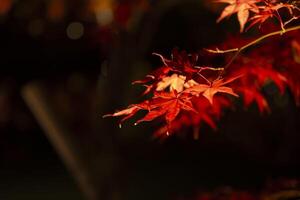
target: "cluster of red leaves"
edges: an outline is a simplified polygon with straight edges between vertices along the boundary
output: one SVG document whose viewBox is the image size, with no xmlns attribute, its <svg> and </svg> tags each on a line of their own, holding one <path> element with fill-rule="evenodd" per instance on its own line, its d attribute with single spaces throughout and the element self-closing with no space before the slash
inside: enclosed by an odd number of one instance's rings
<svg viewBox="0 0 300 200">
<path fill-rule="evenodd" d="M 280 43 L 273 43 L 268 47 L 264 47 L 269 49 L 273 48 L 277 48 L 279 50 L 275 52 L 274 51 L 273 57 L 274 55 L 274 62 L 273 66 L 278 70 L 282 71 L 282 73 L 287 79 L 287 84 L 289 87 L 291 91 L 294 96 L 297 105 L 300 105 L 300 36 L 299 31 L 298 31 L 291 34 L 287 37 Z"/>
<path fill-rule="evenodd" d="M 180 130 L 184 127 L 193 127 L 196 139 L 200 127 L 203 122 L 207 124 L 215 130 L 217 127 L 215 121 L 220 118 L 223 109 L 232 107 L 232 97 L 242 96 L 246 108 L 255 103 L 258 107 L 260 112 L 269 112 L 270 108 L 263 91 L 264 86 L 268 83 L 272 82 L 277 87 L 280 94 L 284 94 L 287 87 L 293 92 L 297 103 L 300 99 L 300 66 L 299 62 L 300 58 L 300 39 L 299 32 L 294 32 L 281 40 L 271 41 L 270 44 L 263 46 L 245 55 L 240 55 L 225 72 L 220 68 L 216 68 L 197 65 L 198 57 L 196 54 L 188 55 L 185 51 L 181 52 L 174 50 L 170 60 L 158 54 L 154 54 L 161 58 L 163 65 L 152 73 L 148 75 L 142 80 L 133 83 L 143 84 L 146 88 L 144 94 L 150 94 L 151 98 L 141 103 L 132 105 L 128 108 L 107 116 L 124 116 L 121 123 L 134 115 L 139 111 L 143 110 L 148 113 L 134 124 L 146 121 L 151 121 L 157 118 L 162 118 L 166 123 L 154 133 L 156 136 L 165 137 Z M 220 74 L 224 75 L 226 78 L 221 78 Z"/>
<path fill-rule="evenodd" d="M 249 106 L 252 102 L 256 102 L 261 112 L 266 111 L 271 111 L 266 100 L 261 91 L 265 84 L 271 81 L 276 85 L 279 90 L 280 94 L 283 94 L 288 87 L 294 97 L 297 104 L 299 105 L 300 101 L 300 36 L 299 31 L 294 31 L 280 38 L 278 37 L 271 40 L 252 51 L 244 55 L 239 56 L 226 71 L 230 74 L 241 73 L 245 74 L 237 83 L 238 87 L 234 88 L 244 99 L 245 106 Z M 230 40 L 225 43 L 230 43 Z"/>
<path fill-rule="evenodd" d="M 214 120 L 220 117 L 222 108 L 231 106 L 231 100 L 230 96 L 238 96 L 229 85 L 233 84 L 242 75 L 228 76 L 227 80 L 218 76 L 223 69 L 203 66 L 201 67 L 196 65 L 198 58 L 197 54 L 189 55 L 185 52 L 180 52 L 175 49 L 172 54 L 172 58 L 169 60 L 158 54 L 162 61 L 163 66 L 159 68 L 142 80 L 133 82 L 143 84 L 146 88 L 144 94 L 151 93 L 151 98 L 141 103 L 132 105 L 128 108 L 107 116 L 125 116 L 121 122 L 131 117 L 141 110 L 145 110 L 147 113 L 142 119 L 138 120 L 135 124 L 146 121 L 151 121 L 159 117 L 164 119 L 166 124 L 156 132 L 156 136 L 165 136 L 175 132 L 182 128 L 188 126 L 199 127 L 202 122 L 205 122 L 215 129 L 216 127 Z M 227 94 L 225 95 L 218 95 L 220 94 Z"/>
<path fill-rule="evenodd" d="M 194 127 L 194 137 L 197 138 L 200 126 L 205 123 L 214 129 L 217 127 L 215 121 L 219 119 L 224 109 L 232 107 L 233 97 L 242 96 L 246 108 L 255 103 L 258 107 L 260 112 L 269 112 L 270 108 L 263 91 L 264 86 L 271 81 L 277 88 L 281 95 L 285 93 L 287 86 L 294 95 L 297 103 L 300 103 L 300 37 L 298 31 L 293 31 L 279 41 L 277 37 L 275 42 L 263 46 L 245 55 L 233 56 L 226 66 L 224 65 L 227 69 L 207 66 L 198 65 L 198 54 L 188 54 L 184 51 L 180 52 L 176 49 L 172 51 L 171 59 L 167 59 L 159 54 L 153 54 L 160 58 L 162 62 L 162 66 L 150 74 L 146 76 L 143 80 L 135 81 L 134 84 L 141 84 L 146 87 L 144 95 L 150 94 L 150 98 L 140 103 L 131 105 L 126 109 L 107 115 L 115 117 L 124 116 L 120 123 L 134 116 L 138 111 L 145 111 L 146 115 L 135 123 L 136 125 L 145 121 L 151 121 L 157 118 L 163 119 L 166 123 L 156 131 L 155 135 L 161 137 L 165 137 L 177 132 L 184 127 Z M 278 12 L 279 9 L 286 8 L 293 17 L 286 22 L 290 22 L 297 18 L 294 11 L 299 11 L 295 3 L 283 3 L 273 0 L 219 0 L 217 1 L 231 4 L 225 8 L 219 20 L 234 13 L 238 13 L 239 20 L 242 31 L 246 22 L 250 20 L 253 24 L 262 23 L 273 15 L 262 14 L 268 12 L 274 14 L 278 19 L 282 25 L 283 33 L 284 27 L 287 23 L 283 22 Z M 235 52 L 240 55 L 240 48 L 231 50 L 233 51 L 207 50 L 214 53 Z M 231 44 L 244 43 L 234 38 L 233 42 L 229 40 L 225 43 L 229 49 Z M 256 13 L 249 19 L 249 12 Z"/>
<path fill-rule="evenodd" d="M 217 21 L 219 22 L 225 18 L 237 13 L 238 20 L 240 25 L 240 32 L 244 31 L 246 23 L 249 23 L 248 29 L 257 24 L 259 24 L 259 26 L 269 19 L 276 18 L 279 22 L 283 31 L 285 26 L 291 22 L 299 17 L 299 10 L 300 10 L 297 6 L 298 1 L 289 1 L 291 2 L 276 0 L 218 0 L 216 2 L 229 4 L 224 9 Z M 288 19 L 283 20 L 279 13 L 282 9 L 288 11 Z"/>
<path fill-rule="evenodd" d="M 265 111 L 269 112 L 270 110 L 269 106 L 261 90 L 268 81 L 272 81 L 278 88 L 281 94 L 283 94 L 287 85 L 287 80 L 286 76 L 282 73 L 275 69 L 273 64 L 272 59 L 260 55 L 256 52 L 251 54 L 246 57 L 241 56 L 231 67 L 230 72 L 233 73 L 242 73 L 245 75 L 240 78 L 239 82 L 236 86 L 235 90 L 243 96 L 244 103 L 245 107 L 249 106 L 253 103 L 257 104 L 261 113 Z"/>
</svg>

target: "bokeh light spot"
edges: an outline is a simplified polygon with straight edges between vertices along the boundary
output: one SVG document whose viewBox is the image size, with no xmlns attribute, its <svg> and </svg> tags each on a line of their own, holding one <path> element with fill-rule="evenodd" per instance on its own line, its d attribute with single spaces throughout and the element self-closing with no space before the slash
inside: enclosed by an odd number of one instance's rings
<svg viewBox="0 0 300 200">
<path fill-rule="evenodd" d="M 70 39 L 75 40 L 80 39 L 84 34 L 84 27 L 82 23 L 78 22 L 73 22 L 69 24 L 66 31 L 67 33 L 67 35 Z"/>
<path fill-rule="evenodd" d="M 105 8 L 107 9 L 103 9 L 96 14 L 96 17 L 98 22 L 100 26 L 105 26 L 110 24 L 113 20 L 113 11 L 109 8 Z"/>
</svg>

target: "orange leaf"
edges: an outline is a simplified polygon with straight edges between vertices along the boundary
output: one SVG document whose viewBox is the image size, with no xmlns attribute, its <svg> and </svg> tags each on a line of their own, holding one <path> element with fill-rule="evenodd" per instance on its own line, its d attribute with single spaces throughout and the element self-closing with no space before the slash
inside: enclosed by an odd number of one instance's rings
<svg viewBox="0 0 300 200">
<path fill-rule="evenodd" d="M 224 79 L 215 80 L 211 85 L 205 84 L 200 84 L 187 89 L 183 92 L 188 93 L 189 93 L 193 95 L 198 96 L 201 94 L 206 98 L 208 99 L 211 104 L 213 104 L 213 98 L 216 93 L 225 93 L 238 97 L 238 96 L 232 89 L 232 88 L 224 86 L 225 85 L 241 77 L 241 75 L 228 79 L 227 81 L 224 81 Z"/>
<path fill-rule="evenodd" d="M 217 20 L 217 22 L 219 22 L 225 18 L 231 16 L 232 14 L 237 13 L 240 26 L 240 32 L 243 32 L 245 25 L 248 20 L 250 12 L 251 11 L 257 13 L 259 10 L 257 5 L 255 4 L 259 2 L 259 0 L 217 0 L 217 2 L 222 3 L 226 3 L 231 5 L 226 6 L 220 16 Z"/>
</svg>

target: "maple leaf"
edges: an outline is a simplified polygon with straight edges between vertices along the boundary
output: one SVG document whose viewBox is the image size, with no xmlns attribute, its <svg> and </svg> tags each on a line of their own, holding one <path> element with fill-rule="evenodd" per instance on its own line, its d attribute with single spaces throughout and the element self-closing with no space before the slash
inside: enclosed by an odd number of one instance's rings
<svg viewBox="0 0 300 200">
<path fill-rule="evenodd" d="M 169 87 L 170 91 L 176 90 L 177 92 L 181 92 L 183 90 L 186 77 L 181 75 L 175 74 L 171 75 L 173 76 L 168 76 L 163 78 L 162 81 L 158 82 L 157 86 L 156 91 L 162 91 L 168 87 Z"/>
<path fill-rule="evenodd" d="M 240 58 L 232 69 L 233 73 L 242 74 L 244 75 L 239 79 L 239 83 L 235 85 L 235 91 L 243 97 L 244 102 L 244 106 L 247 107 L 251 105 L 252 103 L 256 103 L 258 107 L 260 112 L 264 112 L 265 111 L 270 112 L 270 109 L 268 103 L 265 98 L 260 89 L 265 86 L 268 81 L 272 81 L 276 86 L 279 90 L 280 94 L 283 94 L 288 83 L 286 76 L 274 69 L 274 59 L 266 55 L 263 57 L 259 57 L 265 53 L 261 52 L 257 52 L 251 54 L 248 59 Z"/>
<path fill-rule="evenodd" d="M 177 117 L 181 110 L 185 110 L 191 112 L 197 112 L 193 107 L 191 100 L 191 97 L 187 94 L 177 93 L 175 89 L 174 91 L 170 92 L 158 92 L 154 93 L 154 97 L 150 100 L 144 101 L 143 103 L 131 105 L 126 109 L 116 112 L 112 114 L 105 115 L 102 117 L 114 117 L 125 116 L 120 122 L 120 124 L 135 115 L 138 111 L 143 110 L 147 110 L 148 112 L 144 117 L 136 122 L 135 125 L 145 121 L 151 121 L 159 117 L 165 116 L 164 117 L 168 125 Z"/>
<path fill-rule="evenodd" d="M 194 54 L 189 55 L 184 51 L 180 52 L 175 48 L 172 52 L 171 56 L 171 60 L 166 58 L 161 55 L 157 53 L 153 53 L 153 55 L 157 56 L 162 60 L 163 66 L 154 71 L 148 75 L 143 79 L 132 82 L 132 84 L 143 84 L 146 88 L 143 94 L 144 95 L 154 90 L 161 91 L 170 86 L 171 91 L 175 89 L 179 92 L 183 90 L 183 84 L 187 76 L 177 75 L 173 74 L 170 78 L 168 75 L 170 72 L 189 75 L 190 76 L 198 71 L 198 69 L 194 68 L 195 64 L 198 59 L 198 55 Z"/>
<path fill-rule="evenodd" d="M 270 109 L 268 103 L 265 98 L 257 89 L 258 88 L 252 87 L 243 87 L 241 88 L 237 88 L 238 92 L 242 94 L 244 98 L 244 104 L 247 108 L 248 107 L 253 103 L 256 102 L 258 106 L 259 110 L 261 113 L 265 111 L 270 112 Z"/>
<path fill-rule="evenodd" d="M 252 58 L 251 60 L 242 67 L 234 72 L 239 74 L 243 74 L 245 75 L 241 78 L 241 82 L 242 82 L 240 86 L 247 87 L 257 85 L 257 87 L 263 87 L 266 83 L 266 82 L 270 80 L 275 83 L 275 84 L 278 88 L 281 94 L 283 94 L 285 90 L 287 81 L 287 78 L 281 73 L 273 69 L 272 63 L 267 60 L 269 59 L 261 58 Z"/>
<path fill-rule="evenodd" d="M 220 79 L 213 81 L 210 85 L 208 84 L 199 84 L 185 90 L 184 91 L 185 93 L 189 93 L 193 95 L 198 96 L 201 94 L 212 104 L 213 104 L 213 98 L 216 93 L 225 93 L 238 97 L 238 95 L 229 87 L 223 85 L 225 85 L 241 77 L 241 75 L 234 77 L 224 81 L 224 79 Z"/>
<path fill-rule="evenodd" d="M 245 25 L 248 20 L 250 14 L 250 10 L 251 11 L 256 13 L 259 12 L 259 7 L 255 4 L 261 1 L 257 0 L 217 0 L 217 2 L 221 3 L 225 3 L 229 4 L 229 5 L 225 7 L 220 16 L 217 20 L 217 22 L 219 22 L 225 18 L 230 16 L 235 13 L 237 13 L 238 19 L 240 26 L 240 32 L 243 32 Z"/>
<path fill-rule="evenodd" d="M 198 83 L 192 79 L 191 79 L 185 83 L 184 86 L 185 88 L 189 88 L 195 86 L 195 85 L 199 85 L 199 83 Z"/>
<path fill-rule="evenodd" d="M 193 104 L 195 108 L 199 114 L 191 113 L 192 125 L 195 126 L 199 126 L 201 122 L 205 122 L 207 124 L 216 131 L 217 128 L 216 124 L 214 120 L 219 118 L 221 114 L 221 110 L 226 107 L 229 107 L 230 105 L 229 101 L 226 98 L 219 96 L 214 97 L 214 104 L 211 104 L 208 100 L 207 102 L 206 97 L 202 96 L 200 96 L 193 99 Z"/>
<path fill-rule="evenodd" d="M 135 104 L 131 105 L 126 109 L 119 111 L 116 112 L 112 114 L 108 114 L 103 116 L 103 118 L 108 117 L 114 117 L 125 116 L 120 121 L 119 125 L 121 128 L 121 124 L 128 119 L 135 115 L 138 111 L 143 110 L 148 110 L 149 108 L 149 101 L 145 101 L 139 104 Z"/>
<path fill-rule="evenodd" d="M 212 129 L 216 130 L 217 126 L 214 119 L 219 119 L 221 115 L 221 109 L 231 106 L 231 102 L 226 98 L 217 95 L 214 99 L 214 105 L 210 104 L 203 95 L 198 97 L 193 97 L 192 101 L 194 108 L 197 112 L 184 112 L 176 119 L 169 124 L 163 126 L 154 132 L 154 137 L 158 138 L 163 139 L 175 133 L 179 133 L 182 128 L 187 127 L 194 127 L 194 138 L 198 138 L 199 133 L 199 129 L 203 123 L 208 124 Z"/>
<path fill-rule="evenodd" d="M 252 17 L 248 20 L 253 22 L 247 27 L 247 31 L 248 30 L 252 27 L 257 24 L 259 24 L 259 27 L 266 21 L 269 19 L 274 17 L 277 18 L 280 23 L 282 28 L 284 28 L 284 24 L 282 19 L 278 11 L 283 8 L 289 9 L 288 10 L 291 15 L 293 15 L 293 12 L 294 6 L 290 4 L 282 3 L 277 3 L 275 4 L 271 2 L 265 1 L 264 2 L 265 5 L 259 7 L 260 9 L 259 13 L 257 13 Z"/>
<path fill-rule="evenodd" d="M 179 117 L 179 118 L 173 121 L 169 124 L 163 126 L 157 130 L 155 131 L 154 136 L 155 137 L 164 139 L 165 137 L 180 131 L 182 128 L 187 127 L 191 127 L 198 128 L 200 127 L 202 122 L 204 122 L 214 129 L 215 131 L 217 126 L 216 124 L 212 118 L 209 113 L 205 112 L 197 113 L 193 113 L 187 112 L 183 114 Z"/>
<path fill-rule="evenodd" d="M 142 95 L 145 95 L 149 93 L 156 88 L 156 84 L 161 81 L 164 77 L 166 77 L 169 72 L 174 71 L 171 67 L 166 66 L 162 66 L 164 67 L 161 67 L 145 77 L 144 79 L 140 80 L 138 80 L 131 83 L 134 84 L 143 84 L 144 87 L 146 87 L 146 89 L 143 93 Z M 150 83 L 152 84 L 149 84 Z"/>
<path fill-rule="evenodd" d="M 274 13 L 269 11 L 263 11 L 265 12 L 261 12 L 261 13 L 256 15 L 249 19 L 249 21 L 252 21 L 249 26 L 248 26 L 246 30 L 248 30 L 252 27 L 257 24 L 259 24 L 259 28 L 260 28 L 262 24 L 270 18 L 274 17 Z"/>
<path fill-rule="evenodd" d="M 155 93 L 153 99 L 150 101 L 149 106 L 149 111 L 147 115 L 143 118 L 137 121 L 136 124 L 138 124 L 141 122 L 146 121 L 150 121 L 154 120 L 154 119 L 164 115 L 165 117 L 165 121 L 169 124 L 176 118 L 179 113 L 181 109 L 188 111 L 197 112 L 193 107 L 191 100 L 191 98 L 186 94 L 178 94 L 175 89 L 174 91 L 170 92 L 163 92 Z"/>
</svg>

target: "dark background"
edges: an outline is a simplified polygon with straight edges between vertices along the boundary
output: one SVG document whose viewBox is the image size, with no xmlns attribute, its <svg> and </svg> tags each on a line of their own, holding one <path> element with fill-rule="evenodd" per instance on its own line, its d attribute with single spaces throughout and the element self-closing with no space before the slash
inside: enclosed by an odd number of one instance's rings
<svg viewBox="0 0 300 200">
<path fill-rule="evenodd" d="M 131 81 L 139 79 L 160 65 L 159 59 L 150 55 L 153 51 L 168 55 L 175 46 L 190 52 L 197 52 L 208 45 L 221 43 L 229 32 L 235 33 L 239 30 L 233 19 L 217 25 L 215 21 L 217 14 L 213 8 L 209 9 L 204 1 L 147 1 L 147 6 L 137 7 L 138 1 L 116 1 L 115 18 L 110 24 L 104 26 L 97 21 L 96 14 L 89 11 L 87 1 L 66 1 L 61 15 L 59 7 L 50 12 L 51 1 L 31 1 L 17 1 L 1 13 L 0 22 L 0 173 L 0 199 L 10 200 L 21 199 L 85 199 L 73 173 L 67 169 L 61 156 L 51 141 L 45 135 L 45 131 L 32 113 L 32 108 L 26 104 L 22 95 L 25 86 L 33 83 L 43 88 L 47 100 L 55 117 L 66 129 L 77 149 L 79 159 L 87 165 L 87 170 L 98 199 L 173 199 L 179 196 L 192 196 L 197 190 L 209 190 L 226 185 L 249 190 L 259 190 L 268 180 L 299 177 L 299 154 L 300 150 L 299 121 L 300 117 L 299 108 L 294 104 L 292 95 L 287 91 L 284 96 L 279 96 L 271 85 L 264 89 L 266 94 L 270 94 L 270 104 L 273 109 L 272 114 L 260 114 L 254 105 L 246 111 L 239 101 L 235 111 L 225 111 L 217 132 L 204 125 L 201 130 L 199 140 L 194 141 L 189 134 L 173 137 L 161 142 L 152 138 L 151 134 L 156 127 L 157 123 L 146 123 L 134 128 L 132 120 L 124 124 L 123 129 L 118 128 L 116 119 L 107 118 L 103 119 L 101 116 L 140 100 L 139 94 L 143 88 L 130 86 Z M 71 39 L 66 32 L 72 22 L 79 22 L 85 30 L 79 39 Z M 3 6 L 0 2 L 0 11 Z"/>
</svg>

